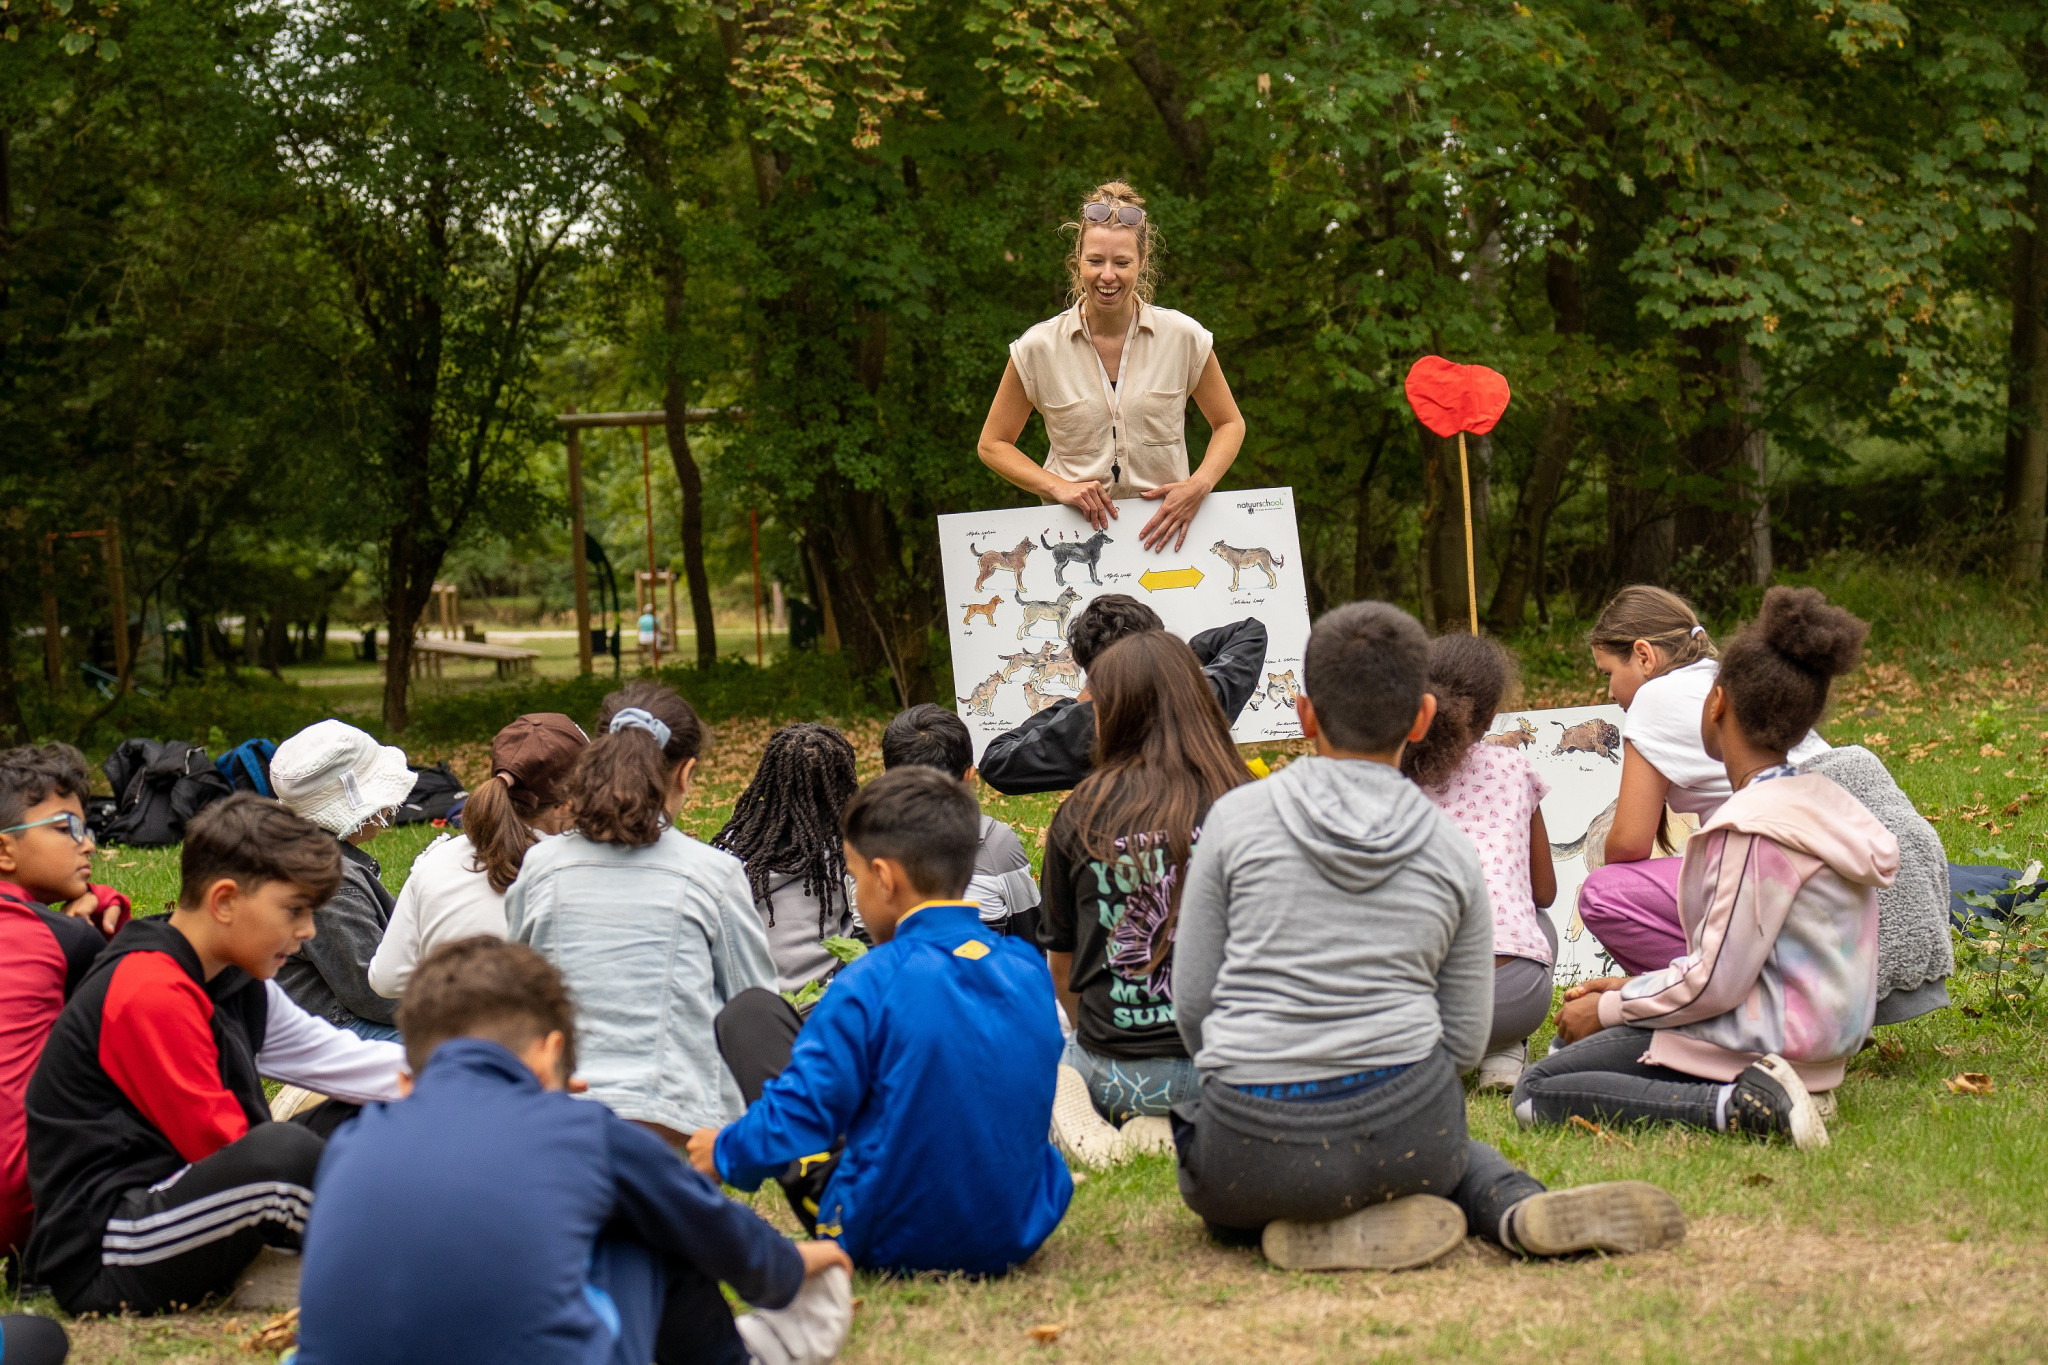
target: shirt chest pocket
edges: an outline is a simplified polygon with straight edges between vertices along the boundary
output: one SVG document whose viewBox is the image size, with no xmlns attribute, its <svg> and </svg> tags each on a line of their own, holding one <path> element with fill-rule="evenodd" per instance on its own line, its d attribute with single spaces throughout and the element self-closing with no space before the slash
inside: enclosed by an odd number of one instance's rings
<svg viewBox="0 0 2048 1365">
<path fill-rule="evenodd" d="M 1069 454 L 1091 454 L 1100 447 L 1107 433 L 1100 401 L 1091 403 L 1084 398 L 1070 401 L 1045 403 L 1038 408 L 1044 421 L 1052 451 Z"/>
<path fill-rule="evenodd" d="M 1157 447 L 1177 447 L 1184 442 L 1187 395 L 1181 390 L 1147 390 L 1142 395 L 1142 401 L 1132 405 L 1135 410 L 1129 413 L 1132 434 L 1141 445 Z"/>
</svg>

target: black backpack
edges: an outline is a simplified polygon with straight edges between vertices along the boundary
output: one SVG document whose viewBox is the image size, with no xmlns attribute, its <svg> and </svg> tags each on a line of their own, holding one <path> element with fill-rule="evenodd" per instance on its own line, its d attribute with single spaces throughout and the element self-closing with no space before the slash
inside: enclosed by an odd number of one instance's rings
<svg viewBox="0 0 2048 1365">
<path fill-rule="evenodd" d="M 116 799 L 116 812 L 105 828 L 105 843 L 145 847 L 165 846 L 181 842 L 188 820 L 207 805 L 230 794 L 232 789 L 215 767 L 202 746 L 176 741 L 129 739 L 120 744 L 102 766 Z"/>
<path fill-rule="evenodd" d="M 430 768 L 412 768 L 417 777 L 405 803 L 391 815 L 391 823 L 395 826 L 446 820 L 451 808 L 467 794 L 460 781 L 453 773 L 448 763 L 443 761 Z"/>
</svg>

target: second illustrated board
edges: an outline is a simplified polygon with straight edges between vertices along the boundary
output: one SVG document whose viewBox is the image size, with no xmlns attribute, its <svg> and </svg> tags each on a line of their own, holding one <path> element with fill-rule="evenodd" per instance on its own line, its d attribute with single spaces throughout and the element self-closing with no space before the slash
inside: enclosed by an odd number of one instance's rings
<svg viewBox="0 0 2048 1365">
<path fill-rule="evenodd" d="M 1203 631 L 1254 616 L 1266 626 L 1269 648 L 1256 690 L 1232 730 L 1239 743 L 1300 736 L 1295 709 L 1309 624 L 1293 495 L 1290 487 L 1213 492 L 1198 510 L 1180 550 L 1146 551 L 1138 533 L 1160 508 L 1158 501 L 1121 500 L 1107 531 L 1096 532 L 1078 512 L 1056 505 L 945 515 L 938 520 L 958 710 L 972 733 L 977 763 L 987 742 L 1055 701 L 1076 696 L 1084 682 L 1065 639 L 1068 626 L 1086 602 L 1106 593 L 1127 593 L 1155 609 L 1168 631 L 1188 640 Z"/>
</svg>

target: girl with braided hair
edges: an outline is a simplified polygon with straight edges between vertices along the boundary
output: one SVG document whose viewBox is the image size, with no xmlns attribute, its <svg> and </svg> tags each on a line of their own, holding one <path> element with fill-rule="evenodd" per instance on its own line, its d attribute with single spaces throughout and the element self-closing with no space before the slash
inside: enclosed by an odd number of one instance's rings
<svg viewBox="0 0 2048 1365">
<path fill-rule="evenodd" d="M 735 804 L 734 813 L 711 843 L 742 860 L 754 903 L 764 921 L 781 991 L 791 992 L 830 975 L 842 964 L 823 944 L 827 938 L 852 936 L 860 929 L 844 860 L 839 813 L 857 789 L 854 747 L 840 731 L 826 724 L 801 723 L 784 727 L 771 736 L 755 774 Z"/>
</svg>

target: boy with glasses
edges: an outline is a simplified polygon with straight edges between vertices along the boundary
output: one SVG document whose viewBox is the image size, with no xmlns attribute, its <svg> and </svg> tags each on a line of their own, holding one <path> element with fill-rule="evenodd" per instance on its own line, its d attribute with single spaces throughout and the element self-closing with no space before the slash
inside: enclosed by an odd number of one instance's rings
<svg viewBox="0 0 2048 1365">
<path fill-rule="evenodd" d="M 94 845 L 86 829 L 83 804 L 91 788 L 83 757 L 69 745 L 19 747 L 0 754 L 0 1255 L 18 1255 L 28 1239 L 33 1213 L 27 1175 L 24 1096 L 51 1029 L 67 999 L 109 937 L 129 918 L 128 900 L 112 888 L 89 883 Z"/>
</svg>

